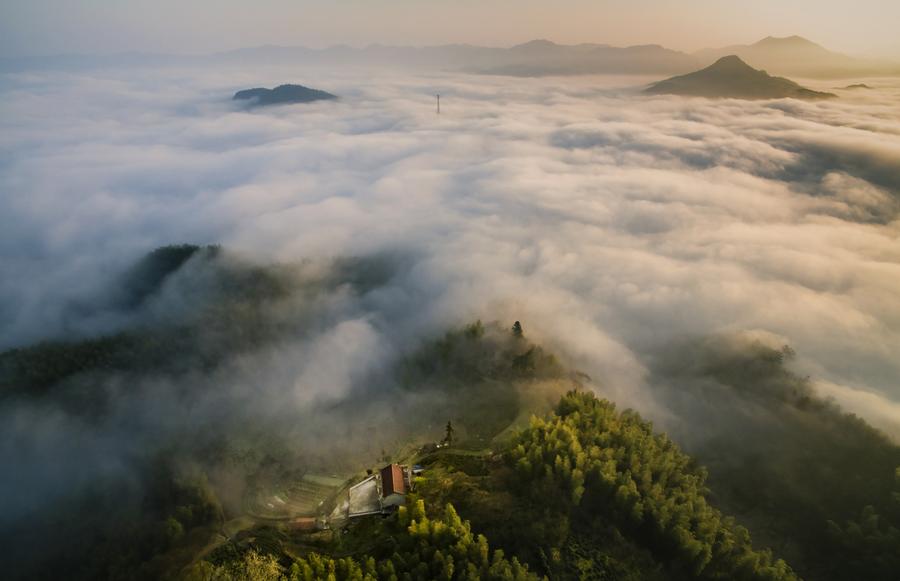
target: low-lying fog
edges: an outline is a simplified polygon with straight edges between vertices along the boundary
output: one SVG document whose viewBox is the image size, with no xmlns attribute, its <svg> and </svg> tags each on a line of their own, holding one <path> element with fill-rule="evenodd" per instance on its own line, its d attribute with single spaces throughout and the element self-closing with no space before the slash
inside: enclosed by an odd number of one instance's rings
<svg viewBox="0 0 900 581">
<path fill-rule="evenodd" d="M 389 287 L 336 315 L 328 338 L 314 344 L 322 372 L 304 374 L 316 392 L 328 392 L 332 376 L 365 378 L 367 367 L 412 347 L 421 338 L 476 319 L 524 322 L 527 333 L 591 375 L 616 400 L 660 419 L 666 414 L 645 395 L 651 357 L 677 339 L 718 333 L 750 333 L 797 350 L 796 369 L 816 380 L 819 390 L 895 435 L 900 429 L 900 80 L 866 79 L 873 89 L 841 90 L 851 82 L 803 84 L 841 97 L 828 102 L 703 100 L 640 96 L 639 86 L 654 79 L 586 77 L 530 79 L 446 74 L 414 75 L 374 70 L 334 71 L 307 69 L 195 69 L 20 73 L 0 77 L 0 349 L 46 339 L 114 331 L 120 321 L 100 317 L 73 319 L 63 306 L 108 282 L 111 276 L 153 247 L 175 243 L 217 243 L 265 262 L 386 253 L 410 262 Z M 246 110 L 229 100 L 235 90 L 291 82 L 338 94 L 340 101 Z M 435 93 L 441 94 L 441 115 L 435 113 Z M 347 371 L 344 361 L 363 368 Z"/>
</svg>

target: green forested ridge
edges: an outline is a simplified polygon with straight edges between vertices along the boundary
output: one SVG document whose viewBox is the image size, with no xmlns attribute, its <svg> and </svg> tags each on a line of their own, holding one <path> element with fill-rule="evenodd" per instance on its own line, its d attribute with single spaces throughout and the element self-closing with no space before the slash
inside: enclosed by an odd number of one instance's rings
<svg viewBox="0 0 900 581">
<path fill-rule="evenodd" d="M 192 256 L 201 261 L 189 275 L 203 280 L 189 289 L 203 295 L 184 297 L 184 301 L 193 306 L 175 320 L 155 320 L 152 316 L 141 319 L 137 327 L 110 335 L 78 340 L 47 340 L 32 346 L 17 348 L 0 353 L 0 397 L 32 397 L 86 379 L 89 384 L 100 385 L 104 376 L 115 373 L 135 376 L 160 373 L 173 374 L 195 371 L 209 371 L 229 355 L 257 348 L 277 337 L 281 330 L 266 310 L 272 302 L 287 298 L 298 290 L 290 269 L 258 266 L 223 257 L 218 247 L 201 247 L 183 245 L 158 249 L 143 258 L 123 275 L 105 308 L 135 308 L 159 290 L 164 280 L 173 276 Z M 61 399 L 74 400 L 70 409 L 88 411 L 99 404 L 102 396 L 97 389 L 85 389 L 80 385 L 64 394 L 52 394 Z"/>
<path fill-rule="evenodd" d="M 333 441 L 320 452 L 318 442 L 289 442 L 287 424 L 246 419 L 213 425 L 201 440 L 174 435 L 130 456 L 126 481 L 99 479 L 89 492 L 49 503 L 46 510 L 21 526 L 0 532 L 0 542 L 18 556 L 33 558 L 41 565 L 19 578 L 154 579 L 188 574 L 217 579 L 363 578 L 436 578 L 463 578 L 474 566 L 479 578 L 522 578 L 633 580 L 725 579 L 892 580 L 900 568 L 900 448 L 878 430 L 817 395 L 813 382 L 790 371 L 791 349 L 713 336 L 677 349 L 652 364 L 654 396 L 685 424 L 672 423 L 667 437 L 631 411 L 617 412 L 613 404 L 574 387 L 587 377 L 568 370 L 555 355 L 528 339 L 528 326 L 477 323 L 424 342 L 385 374 L 318 412 L 355 420 L 309 433 Z M 51 404 L 100 425 L 115 395 L 102 388 L 113 377 L 127 390 L 148 389 L 141 381 L 163 377 L 184 394 L 217 389 L 215 381 L 198 382 L 235 357 L 257 351 L 302 331 L 305 319 L 295 314 L 316 297 L 344 289 L 366 294 L 390 281 L 391 265 L 381 260 L 346 259 L 302 277 L 294 266 L 260 266 L 235 259 L 217 248 L 173 247 L 153 253 L 125 275 L 108 308 L 139 310 L 166 292 L 195 293 L 176 319 L 143 318 L 116 335 L 22 347 L 0 354 L 0 400 Z M 430 512 L 415 504 L 407 515 L 352 525 L 348 531 L 321 538 L 289 530 L 277 523 L 257 523 L 237 534 L 225 532 L 223 523 L 240 515 L 241 487 L 266 486 L 269 471 L 286 481 L 303 474 L 313 452 L 318 462 L 377 463 L 384 457 L 426 465 L 418 490 Z M 453 447 L 414 454 L 424 441 L 439 441 L 449 420 L 455 429 Z M 483 557 L 481 534 L 507 557 Z M 390 420 L 365 417 L 374 408 L 391 411 Z M 304 416 L 289 421 L 301 425 L 315 418 Z M 543 418 L 526 422 L 531 411 Z"/>
<path fill-rule="evenodd" d="M 200 468 L 220 465 L 233 472 L 245 472 L 279 452 L 277 438 L 249 437 L 233 425 L 217 425 L 202 439 L 182 437 L 192 426 L 179 426 L 169 435 L 161 429 L 145 447 L 128 451 L 129 438 L 145 428 L 113 414 L 126 393 L 153 406 L 153 389 L 165 384 L 167 397 L 182 395 L 185 401 L 203 399 L 203 390 L 216 390 L 216 383 L 202 380 L 233 357 L 269 345 L 288 331 L 295 333 L 306 303 L 313 304 L 322 291 L 338 285 L 365 285 L 384 278 L 383 269 L 351 266 L 359 261 L 340 261 L 323 276 L 308 276 L 291 265 L 260 266 L 225 254 L 215 247 L 177 246 L 155 250 L 119 277 L 117 285 L 92 308 L 133 310 L 158 297 L 164 281 L 176 284 L 180 306 L 188 305 L 176 318 L 140 316 L 136 325 L 112 335 L 76 340 L 54 340 L 0 352 L 0 401 L 12 408 L 32 409 L 53 419 L 63 411 L 75 438 L 94 437 L 93 426 L 103 426 L 104 446 L 115 454 L 122 439 L 124 448 L 106 462 L 109 469 L 87 488 L 71 485 L 65 475 L 55 485 L 61 497 L 49 497 L 40 511 L 27 519 L 11 522 L 1 530 L 2 562 L 11 578 L 56 579 L 62 570 L 69 579 L 155 579 L 190 560 L 206 544 L 222 516 L 221 509 L 207 511 L 207 499 L 217 507 L 222 490 L 212 490 Z M 291 317 L 280 317 L 279 305 L 292 300 Z M 48 464 L 57 463 L 56 450 L 41 450 Z M 160 407 L 157 420 L 165 425 L 167 407 Z M 49 480 L 41 470 L 36 476 L 41 481 Z M 90 459 L 103 467 L 103 457 Z"/>
<path fill-rule="evenodd" d="M 543 497 L 555 494 L 562 513 L 582 512 L 591 516 L 572 515 L 614 524 L 626 536 L 637 539 L 678 577 L 704 579 L 797 579 L 783 560 L 774 560 L 769 552 L 753 550 L 748 532 L 708 504 L 705 483 L 706 473 L 664 435 L 654 434 L 651 425 L 632 412 L 617 413 L 613 405 L 588 393 L 571 392 L 562 398 L 556 414 L 545 420 L 537 420 L 521 436 L 509 456 L 523 482 L 524 493 Z"/>
<path fill-rule="evenodd" d="M 676 414 L 699 419 L 700 425 L 690 425 L 678 432 L 692 454 L 710 470 L 708 482 L 717 505 L 743 520 L 755 534 L 784 555 L 805 578 L 838 581 L 851 578 L 892 579 L 900 568 L 900 483 L 895 475 L 900 463 L 900 447 L 860 418 L 817 396 L 811 380 L 793 373 L 788 365 L 794 354 L 789 347 L 775 348 L 756 341 L 743 342 L 715 336 L 679 351 L 657 371 L 677 396 L 662 390 L 659 395 Z M 690 409 L 684 404 L 686 395 L 706 406 Z M 691 437 L 692 433 L 707 431 L 707 436 L 699 441 Z"/>
<path fill-rule="evenodd" d="M 480 320 L 460 330 L 447 332 L 443 337 L 425 346 L 405 362 L 403 369 L 403 384 L 408 387 L 417 386 L 441 377 L 449 388 L 462 388 L 473 382 L 486 380 L 535 379 L 551 379 L 565 376 L 565 371 L 555 356 L 515 333 L 501 332 L 497 324 L 485 326 Z"/>
<path fill-rule="evenodd" d="M 423 495 L 436 500 L 457 502 L 461 512 L 501 547 L 532 564 L 537 572 L 560 579 L 797 579 L 790 567 L 764 550 L 753 550 L 748 532 L 708 504 L 704 470 L 665 436 L 654 433 L 650 425 L 633 412 L 617 413 L 613 405 L 585 392 L 571 392 L 562 398 L 556 412 L 545 419 L 537 419 L 512 442 L 502 461 L 489 462 L 491 475 L 471 475 L 451 460 L 435 467 L 422 484 Z"/>
<path fill-rule="evenodd" d="M 508 559 L 501 550 L 491 550 L 485 536 L 472 533 L 470 524 L 462 520 L 450 504 L 439 517 L 428 517 L 424 502 L 420 499 L 403 508 L 378 527 L 378 543 L 370 554 L 335 558 L 315 552 L 282 563 L 275 555 L 261 555 L 253 549 L 230 561 L 216 565 L 201 561 L 185 573 L 187 581 L 246 579 L 298 580 L 307 581 L 326 579 L 338 581 L 412 580 L 419 581 L 442 580 L 484 580 L 497 581 L 538 579 L 514 558 Z"/>
<path fill-rule="evenodd" d="M 554 398 L 565 391 L 556 384 L 569 376 L 555 356 L 523 337 L 517 337 L 497 324 L 484 325 L 480 320 L 466 327 L 450 331 L 434 341 L 430 341 L 399 363 L 399 397 L 429 394 L 433 398 L 410 412 L 424 425 L 443 426 L 448 418 L 465 433 L 463 440 L 471 447 L 488 446 L 493 438 L 510 425 L 530 402 L 524 401 L 523 396 L 536 390 L 533 383 L 542 381 L 541 388 Z"/>
<path fill-rule="evenodd" d="M 396 525 L 406 525 L 410 517 L 405 511 L 387 524 L 348 534 L 368 537 L 374 546 L 339 558 L 321 557 L 321 550 L 343 552 L 352 542 L 337 540 L 302 558 L 289 557 L 286 550 L 265 542 L 221 562 L 197 565 L 192 572 L 200 578 L 238 578 L 249 569 L 266 567 L 288 578 L 325 578 L 331 572 L 339 579 L 373 578 L 424 579 L 497 578 L 483 572 L 489 560 L 481 559 L 482 576 L 466 577 L 469 566 L 459 568 L 464 551 L 457 538 L 446 531 L 443 546 L 422 539 L 448 527 L 469 538 L 470 524 L 461 525 L 452 503 L 458 502 L 462 515 L 506 554 L 529 563 L 536 573 L 554 579 L 708 579 L 787 580 L 798 579 L 787 564 L 773 558 L 769 551 L 753 549 L 748 532 L 708 504 L 704 470 L 633 412 L 617 413 L 613 405 L 585 392 L 569 392 L 548 419 L 533 419 L 531 426 L 518 435 L 502 455 L 474 456 L 450 450 L 436 452 L 422 461 L 429 468 L 419 483 L 420 493 L 433 507 L 446 503 L 447 509 L 425 526 L 424 504 L 415 504 L 411 518 L 421 524 L 409 527 L 410 539 L 398 536 Z M 515 560 L 502 573 L 518 575 Z M 454 562 L 456 574 L 447 571 L 447 562 Z M 250 551 L 269 552 L 269 559 Z"/>
<path fill-rule="evenodd" d="M 326 268 L 311 269 L 312 274 L 307 274 L 300 265 L 260 265 L 229 255 L 217 246 L 174 245 L 159 248 L 147 254 L 119 276 L 107 296 L 100 297 L 89 307 L 82 305 L 78 309 L 133 311 L 159 295 L 163 284 L 182 274 L 185 283 L 179 290 L 179 314 L 175 319 L 162 317 L 154 313 L 138 318 L 135 325 L 117 333 L 75 340 L 53 339 L 0 352 L 0 399 L 11 396 L 31 397 L 70 384 L 72 380 L 88 376 L 94 385 L 111 373 L 142 375 L 162 373 L 169 374 L 211 370 L 229 357 L 259 348 L 298 330 L 298 304 L 345 287 L 361 294 L 384 283 L 392 276 L 390 267 L 383 258 L 349 258 L 331 261 Z M 283 301 L 295 301 L 288 317 L 277 308 Z M 95 405 L 97 401 L 88 399 L 87 406 Z"/>
</svg>

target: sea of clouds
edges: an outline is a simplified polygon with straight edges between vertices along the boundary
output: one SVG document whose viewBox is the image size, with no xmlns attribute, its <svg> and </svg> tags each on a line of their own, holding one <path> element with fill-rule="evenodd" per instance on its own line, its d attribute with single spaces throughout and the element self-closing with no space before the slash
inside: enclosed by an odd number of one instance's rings
<svg viewBox="0 0 900 581">
<path fill-rule="evenodd" d="M 423 339 L 474 320 L 522 321 L 530 338 L 548 345 L 591 376 L 611 398 L 664 422 L 667 413 L 646 388 L 654 356 L 686 337 L 739 334 L 797 350 L 796 370 L 813 378 L 819 391 L 895 435 L 900 431 L 900 80 L 867 80 L 873 90 L 832 90 L 841 98 L 826 102 L 709 100 L 641 96 L 640 87 L 653 79 L 597 77 L 531 79 L 355 69 L 261 68 L 173 68 L 8 74 L 0 77 L 0 349 L 52 338 L 86 336 L 115 330 L 126 322 L 114 317 L 72 317 L 66 305 L 99 289 L 141 255 L 157 246 L 176 243 L 216 243 L 262 262 L 378 255 L 399 257 L 398 275 L 362 303 L 343 296 L 317 334 L 276 351 L 301 404 L 307 392 L 338 398 Z M 236 89 L 296 82 L 340 95 L 339 101 L 249 110 L 229 100 Z M 35 417 L 18 418 L 22 439 Z M 436 93 L 441 93 L 442 114 L 435 114 Z"/>
</svg>

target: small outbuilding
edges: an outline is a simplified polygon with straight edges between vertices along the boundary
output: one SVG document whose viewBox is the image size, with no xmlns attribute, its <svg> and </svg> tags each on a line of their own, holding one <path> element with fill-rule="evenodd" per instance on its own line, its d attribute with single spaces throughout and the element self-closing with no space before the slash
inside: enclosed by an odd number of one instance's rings
<svg viewBox="0 0 900 581">
<path fill-rule="evenodd" d="M 405 504 L 405 497 L 408 487 L 408 478 L 403 468 L 397 464 L 391 464 L 381 469 L 380 473 L 381 479 L 381 489 L 382 507 L 385 508 Z"/>
</svg>

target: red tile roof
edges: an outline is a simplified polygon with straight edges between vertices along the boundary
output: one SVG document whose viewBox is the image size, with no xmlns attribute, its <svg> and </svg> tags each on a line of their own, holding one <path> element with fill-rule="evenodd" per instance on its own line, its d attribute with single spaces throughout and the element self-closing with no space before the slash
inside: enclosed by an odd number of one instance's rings
<svg viewBox="0 0 900 581">
<path fill-rule="evenodd" d="M 397 464 L 392 464 L 381 469 L 382 492 L 382 496 L 385 497 L 395 493 L 400 494 L 405 494 L 405 486 L 401 467 Z"/>
</svg>

